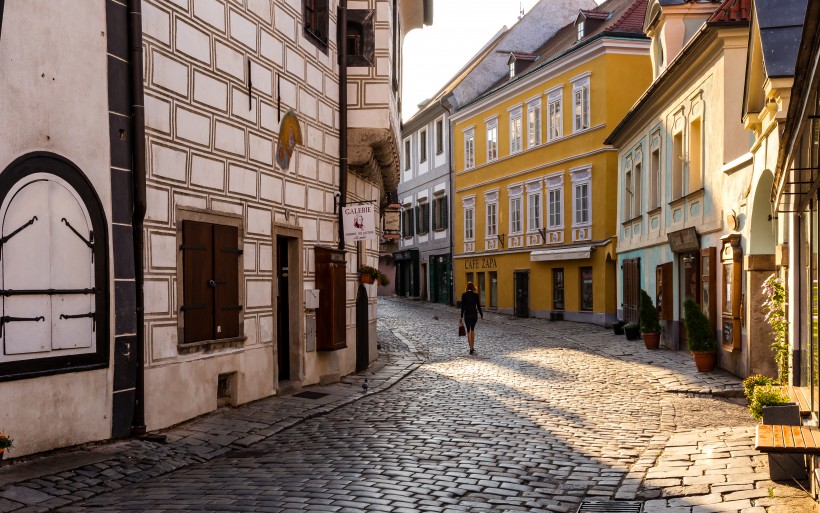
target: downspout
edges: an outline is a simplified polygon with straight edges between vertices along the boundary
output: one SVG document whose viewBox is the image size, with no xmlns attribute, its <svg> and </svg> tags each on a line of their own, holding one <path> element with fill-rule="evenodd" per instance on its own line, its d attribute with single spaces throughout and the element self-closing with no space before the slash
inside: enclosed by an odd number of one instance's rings
<svg viewBox="0 0 820 513">
<path fill-rule="evenodd" d="M 339 121 L 340 125 L 339 148 L 339 188 L 340 196 L 339 200 L 338 225 L 339 242 L 337 248 L 343 252 L 345 248 L 344 225 L 343 220 L 343 211 L 346 204 L 347 191 L 348 157 L 348 117 L 347 94 L 347 50 L 346 46 L 347 34 L 347 0 L 339 0 L 338 17 L 338 33 L 339 83 Z"/>
<path fill-rule="evenodd" d="M 128 0 L 128 43 L 130 76 L 132 145 L 133 213 L 132 223 L 134 242 L 135 279 L 136 297 L 136 365 L 134 414 L 132 424 L 132 435 L 137 436 L 145 434 L 144 379 L 144 296 L 143 290 L 144 278 L 144 219 L 146 210 L 145 131 L 141 5 L 141 0 Z"/>
<path fill-rule="evenodd" d="M 454 124 L 451 119 L 454 109 L 449 100 L 451 94 L 443 97 L 440 101 L 440 104 L 448 113 L 447 119 L 448 123 L 448 160 L 449 194 L 450 198 L 449 205 L 450 210 L 449 214 L 449 243 L 451 251 L 450 260 L 451 260 L 450 301 L 450 305 L 456 305 L 455 290 L 455 263 L 454 256 L 455 250 L 454 243 L 455 217 L 454 213 L 456 207 L 454 191 L 454 143 L 453 128 Z"/>
<path fill-rule="evenodd" d="M 2 33 L 2 25 L 4 9 L 5 0 L 0 0 L 0 37 Z"/>
</svg>

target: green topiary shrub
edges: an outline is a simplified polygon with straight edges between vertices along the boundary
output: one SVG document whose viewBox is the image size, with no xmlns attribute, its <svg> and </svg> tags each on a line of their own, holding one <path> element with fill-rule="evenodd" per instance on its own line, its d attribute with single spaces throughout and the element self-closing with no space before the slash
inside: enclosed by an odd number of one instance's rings
<svg viewBox="0 0 820 513">
<path fill-rule="evenodd" d="M 744 393 L 747 400 L 751 401 L 755 388 L 759 386 L 771 386 L 777 384 L 776 380 L 768 376 L 757 374 L 748 377 L 743 381 Z"/>
<path fill-rule="evenodd" d="M 640 331 L 643 333 L 661 333 L 662 329 L 659 318 L 659 314 L 651 298 L 646 291 L 642 289 L 640 292 L 639 317 Z"/>
<path fill-rule="evenodd" d="M 776 388 L 772 386 L 757 386 L 754 389 L 749 405 L 749 409 L 752 416 L 756 421 L 761 421 L 763 416 L 763 408 L 767 406 L 774 406 L 788 404 L 790 403 L 789 398 L 783 394 Z"/>
<path fill-rule="evenodd" d="M 688 350 L 695 352 L 713 352 L 717 350 L 717 346 L 716 335 L 712 329 L 710 321 L 702 311 L 699 305 L 690 298 L 687 298 L 684 302 L 684 313 L 685 317 L 684 321 L 686 332 Z"/>
</svg>

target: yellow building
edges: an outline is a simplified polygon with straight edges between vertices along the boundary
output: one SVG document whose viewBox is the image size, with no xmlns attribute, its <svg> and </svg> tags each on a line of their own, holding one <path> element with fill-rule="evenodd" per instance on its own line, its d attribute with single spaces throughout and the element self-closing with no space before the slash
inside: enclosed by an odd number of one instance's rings
<svg viewBox="0 0 820 513">
<path fill-rule="evenodd" d="M 532 55 L 509 50 L 509 76 L 463 107 L 453 116 L 454 164 L 454 275 L 457 300 L 469 280 L 477 285 L 483 306 L 524 317 L 535 316 L 607 324 L 616 319 L 616 284 L 617 152 L 602 142 L 651 82 L 652 76 L 648 40 L 641 31 L 647 0 L 609 0 L 592 10 L 583 10 Z"/>
</svg>

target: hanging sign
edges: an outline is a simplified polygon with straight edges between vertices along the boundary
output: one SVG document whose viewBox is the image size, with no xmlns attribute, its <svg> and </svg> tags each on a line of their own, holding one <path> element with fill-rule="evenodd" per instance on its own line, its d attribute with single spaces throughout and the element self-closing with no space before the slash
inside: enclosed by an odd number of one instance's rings
<svg viewBox="0 0 820 513">
<path fill-rule="evenodd" d="M 301 131 L 298 119 L 294 111 L 291 110 L 285 114 L 280 124 L 279 137 L 277 145 L 276 158 L 276 162 L 281 169 L 286 170 L 289 168 L 289 164 L 297 144 L 301 145 L 303 143 Z"/>
<path fill-rule="evenodd" d="M 376 227 L 376 207 L 372 204 L 359 204 L 343 207 L 343 213 L 344 233 L 346 241 L 371 240 L 377 240 Z"/>
</svg>

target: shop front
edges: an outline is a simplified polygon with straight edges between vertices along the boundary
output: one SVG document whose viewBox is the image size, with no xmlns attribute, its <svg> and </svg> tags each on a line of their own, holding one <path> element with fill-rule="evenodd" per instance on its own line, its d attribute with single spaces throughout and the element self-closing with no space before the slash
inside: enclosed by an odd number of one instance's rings
<svg viewBox="0 0 820 513">
<path fill-rule="evenodd" d="M 393 256 L 396 272 L 395 279 L 395 288 L 396 294 L 400 297 L 408 297 L 417 298 L 420 294 L 420 285 L 422 277 L 420 277 L 419 249 L 408 249 L 394 253 Z"/>
</svg>

